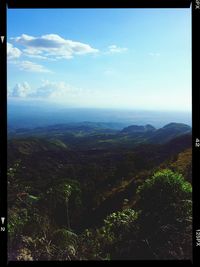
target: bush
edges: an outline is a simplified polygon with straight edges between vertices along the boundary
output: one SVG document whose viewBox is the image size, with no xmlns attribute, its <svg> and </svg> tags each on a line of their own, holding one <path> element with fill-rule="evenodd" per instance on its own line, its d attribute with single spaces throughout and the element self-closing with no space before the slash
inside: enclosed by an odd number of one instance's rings
<svg viewBox="0 0 200 267">
<path fill-rule="evenodd" d="M 60 260 L 67 260 L 76 259 L 77 248 L 78 236 L 74 233 L 73 232 L 66 229 L 59 229 L 55 231 L 52 236 L 52 241 L 53 245 L 55 245 L 57 253 L 57 255 L 54 255 L 54 257 Z"/>
<path fill-rule="evenodd" d="M 161 225 L 163 224 L 179 222 L 179 221 L 183 222 L 183 219 L 191 215 L 191 197 L 192 189 L 191 184 L 185 181 L 182 175 L 171 171 L 167 169 L 162 171 L 156 172 L 151 178 L 146 180 L 143 185 L 138 188 L 137 193 L 140 199 L 138 203 L 138 207 L 142 210 L 143 215 L 149 217 L 154 218 L 154 222 Z"/>
<path fill-rule="evenodd" d="M 191 257 L 191 250 L 192 246 L 191 241 L 192 234 L 191 229 L 192 203 L 191 198 L 192 188 L 190 183 L 186 182 L 182 175 L 167 169 L 157 172 L 149 179 L 148 179 L 138 188 L 137 192 L 139 199 L 137 206 L 140 211 L 140 215 L 138 219 L 138 222 L 140 226 L 140 240 L 147 240 L 148 247 L 152 252 L 152 258 L 167 259 L 182 259 Z"/>
<path fill-rule="evenodd" d="M 119 239 L 123 234 L 123 233 L 128 231 L 133 227 L 133 223 L 137 220 L 138 214 L 134 210 L 130 209 L 126 209 L 126 210 L 115 212 L 108 216 L 107 217 L 104 221 L 104 227 L 102 228 L 103 232 L 103 234 L 108 240 L 119 240 Z"/>
<path fill-rule="evenodd" d="M 79 251 L 81 259 L 98 260 L 109 260 L 114 258 L 121 253 L 121 249 L 124 247 L 124 243 L 132 231 L 136 231 L 136 226 L 135 222 L 137 221 L 137 212 L 131 209 L 126 209 L 122 211 L 115 212 L 106 217 L 104 221 L 104 225 L 99 228 L 94 230 L 90 230 L 86 229 L 79 240 Z"/>
</svg>

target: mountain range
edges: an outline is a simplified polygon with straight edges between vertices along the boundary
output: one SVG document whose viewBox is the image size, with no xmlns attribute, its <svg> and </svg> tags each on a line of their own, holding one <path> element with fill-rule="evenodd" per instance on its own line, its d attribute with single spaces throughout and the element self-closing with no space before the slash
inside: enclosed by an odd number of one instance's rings
<svg viewBox="0 0 200 267">
<path fill-rule="evenodd" d="M 172 139 L 184 134 L 191 134 L 191 127 L 185 124 L 179 123 L 170 123 L 161 128 L 157 129 L 151 125 L 139 126 L 141 125 L 133 125 L 126 127 L 121 130 L 112 129 L 116 125 L 113 123 L 100 123 L 84 122 L 82 123 L 64 124 L 60 124 L 52 126 L 44 127 L 39 127 L 32 129 L 25 129 L 23 128 L 15 130 L 9 131 L 9 138 L 17 138 L 15 139 L 30 137 L 36 137 L 43 138 L 46 140 L 55 140 L 60 140 L 56 142 L 73 149 L 77 147 L 83 149 L 104 149 L 108 147 L 133 147 L 141 143 L 161 144 L 171 140 Z"/>
</svg>

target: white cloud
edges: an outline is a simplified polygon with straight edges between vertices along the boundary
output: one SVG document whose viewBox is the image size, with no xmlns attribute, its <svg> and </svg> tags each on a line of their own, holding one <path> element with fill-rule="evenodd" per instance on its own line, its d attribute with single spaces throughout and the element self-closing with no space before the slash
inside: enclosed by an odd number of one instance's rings
<svg viewBox="0 0 200 267">
<path fill-rule="evenodd" d="M 79 55 L 95 53 L 99 52 L 99 50 L 91 47 L 90 45 L 83 43 L 65 39 L 56 34 L 51 34 L 43 35 L 39 37 L 30 36 L 25 34 L 20 35 L 22 36 L 11 38 L 16 44 L 26 47 L 23 50 L 23 51 L 25 55 L 38 55 L 44 57 L 52 57 L 56 59 L 68 59 L 72 58 L 76 55 Z"/>
<path fill-rule="evenodd" d="M 26 54 L 26 57 L 32 58 L 45 60 L 49 60 L 49 58 L 45 56 L 38 55 L 34 54 Z"/>
<path fill-rule="evenodd" d="M 127 48 L 119 47 L 116 45 L 110 45 L 108 48 L 108 52 L 111 53 L 122 53 L 127 51 L 128 49 Z"/>
<path fill-rule="evenodd" d="M 8 91 L 8 96 L 11 97 L 33 98 L 49 100 L 63 100 L 69 98 L 75 98 L 82 95 L 84 90 L 80 88 L 76 88 L 64 82 L 55 82 L 43 81 L 42 85 L 34 90 L 33 90 L 27 82 L 19 83 L 17 83 L 13 89 Z"/>
<path fill-rule="evenodd" d="M 70 100 L 76 100 L 77 96 L 81 98 L 84 94 L 88 94 L 91 93 L 87 90 L 83 90 L 82 88 L 76 88 L 64 82 L 51 82 L 47 81 L 43 81 L 42 85 L 39 87 L 33 90 L 29 85 L 27 82 L 15 84 L 17 85 L 11 90 L 9 90 L 8 95 L 10 97 L 14 97 L 23 98 L 47 100 L 56 101 L 61 101 L 61 102 Z"/>
<path fill-rule="evenodd" d="M 31 89 L 30 85 L 26 82 L 22 82 L 24 83 L 17 83 L 13 89 L 11 91 L 9 88 L 8 95 L 10 97 L 14 97 L 25 98 L 31 93 Z"/>
<path fill-rule="evenodd" d="M 18 65 L 20 70 L 31 72 L 46 73 L 51 73 L 51 71 L 47 69 L 43 66 L 39 64 L 33 63 L 35 62 L 27 61 L 23 61 L 15 63 Z"/>
<path fill-rule="evenodd" d="M 44 81 L 41 87 L 40 87 L 30 96 L 32 97 L 43 98 L 47 98 L 51 100 L 63 101 L 64 100 L 71 99 L 75 99 L 83 94 L 83 89 L 79 88 L 76 88 L 64 82 L 54 82 Z"/>
<path fill-rule="evenodd" d="M 19 58 L 21 56 L 22 52 L 17 48 L 12 45 L 13 44 L 7 43 L 7 55 L 8 59 L 12 59 Z"/>
</svg>

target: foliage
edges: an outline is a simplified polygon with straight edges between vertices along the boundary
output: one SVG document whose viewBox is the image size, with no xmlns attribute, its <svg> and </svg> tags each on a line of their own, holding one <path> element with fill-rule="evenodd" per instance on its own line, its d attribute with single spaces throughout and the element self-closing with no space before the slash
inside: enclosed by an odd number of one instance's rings
<svg viewBox="0 0 200 267">
<path fill-rule="evenodd" d="M 98 260 L 108 260 L 114 256 L 121 248 L 121 245 L 124 241 L 124 237 L 132 231 L 136 231 L 135 221 L 137 220 L 137 212 L 131 209 L 126 209 L 126 210 L 115 212 L 107 216 L 102 227 L 92 230 L 86 229 L 82 235 L 80 239 L 79 248 L 79 252 L 82 258 L 87 257 L 87 259 Z"/>
<path fill-rule="evenodd" d="M 55 231 L 52 236 L 52 243 L 56 246 L 58 251 L 60 251 L 59 254 L 61 258 L 65 257 L 65 259 L 69 259 L 70 261 L 73 257 L 75 259 L 77 251 L 77 246 L 78 236 L 74 233 L 73 232 L 66 229 L 59 229 Z M 61 257 L 61 253 L 62 251 L 62 255 Z"/>
<path fill-rule="evenodd" d="M 8 194 L 8 236 L 9 259 L 22 261 L 49 260 L 94 260 L 149 259 L 187 259 L 191 257 L 191 198 L 192 188 L 190 183 L 186 182 L 183 176 L 188 175 L 191 155 L 182 151 L 189 148 L 189 137 L 173 141 L 178 146 L 173 146 L 169 143 L 160 145 L 139 143 L 145 141 L 145 136 L 140 137 L 137 144 L 135 137 L 130 135 L 99 133 L 86 134 L 81 131 L 75 132 L 71 129 L 70 135 L 63 134 L 54 136 L 50 133 L 44 133 L 43 138 L 31 137 L 12 139 L 9 143 Z M 166 169 L 154 173 L 161 165 L 178 171 L 178 173 Z M 184 169 L 187 163 L 188 168 Z"/>
<path fill-rule="evenodd" d="M 191 199 L 192 188 L 190 183 L 185 181 L 181 174 L 172 172 L 172 171 L 167 169 L 160 171 L 156 172 L 150 179 L 148 179 L 138 188 L 137 193 L 141 197 L 138 204 L 139 208 L 142 208 L 142 212 L 146 214 L 154 220 L 156 224 L 160 223 L 160 224 L 170 222 L 178 221 L 179 218 L 186 216 L 191 212 L 191 208 L 188 207 L 188 200 L 192 200 Z M 161 221 L 157 218 L 161 218 L 164 220 Z"/>
<path fill-rule="evenodd" d="M 32 258 L 31 251 L 29 249 L 25 248 L 21 248 L 18 253 L 17 260 L 20 261 L 33 261 L 33 256 Z"/>
<path fill-rule="evenodd" d="M 27 211 L 27 209 L 20 209 L 14 208 L 16 209 L 9 210 L 9 214 L 8 219 L 9 217 L 8 226 L 8 232 L 10 240 L 13 240 L 18 238 L 23 231 L 23 227 L 29 222 L 30 218 L 30 216 Z"/>
<path fill-rule="evenodd" d="M 151 248 L 154 258 L 160 258 L 173 259 L 178 258 L 182 259 L 191 253 L 191 240 L 192 234 L 191 229 L 192 203 L 191 198 L 192 188 L 190 183 L 186 182 L 181 174 L 173 172 L 170 170 L 167 169 L 156 172 L 150 179 L 148 179 L 138 188 L 137 193 L 140 198 L 138 202 L 138 207 L 141 211 L 138 220 L 140 227 L 140 238 L 148 240 L 148 244 Z"/>
<path fill-rule="evenodd" d="M 104 225 L 102 229 L 103 235 L 104 236 L 110 241 L 117 240 L 115 239 L 120 239 L 120 237 L 124 232 L 130 230 L 132 227 L 133 229 L 133 223 L 137 220 L 138 214 L 134 210 L 130 209 L 126 209 L 126 210 L 115 212 L 108 216 L 104 221 Z"/>
</svg>

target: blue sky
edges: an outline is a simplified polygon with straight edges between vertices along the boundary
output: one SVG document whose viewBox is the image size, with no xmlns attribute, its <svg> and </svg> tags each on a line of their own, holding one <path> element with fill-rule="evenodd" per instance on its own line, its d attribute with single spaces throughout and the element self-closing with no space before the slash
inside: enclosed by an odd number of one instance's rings
<svg viewBox="0 0 200 267">
<path fill-rule="evenodd" d="M 82 107 L 115 108 L 155 110 L 170 110 L 191 111 L 191 9 L 31 9 L 9 9 L 7 14 L 8 70 L 8 95 L 9 99 L 29 101 L 44 101 L 49 103 L 54 102 L 63 104 L 67 107 Z"/>
</svg>

